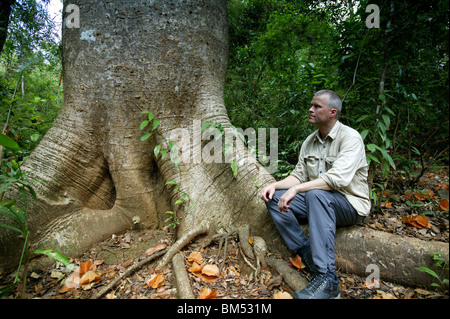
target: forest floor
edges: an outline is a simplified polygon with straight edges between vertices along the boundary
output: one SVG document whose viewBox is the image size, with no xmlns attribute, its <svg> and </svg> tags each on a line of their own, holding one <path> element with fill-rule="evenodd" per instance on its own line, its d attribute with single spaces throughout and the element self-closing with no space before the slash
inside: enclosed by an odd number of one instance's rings
<svg viewBox="0 0 450 319">
<path fill-rule="evenodd" d="M 151 230 L 141 229 L 115 235 L 93 247 L 79 258 L 71 260 L 78 266 L 78 271 L 72 272 L 58 263 L 39 271 L 30 271 L 27 285 L 26 298 L 58 299 L 90 299 L 103 289 L 115 278 L 126 271 L 130 266 L 173 243 L 173 235 L 162 230 Z M 227 241 L 226 258 L 218 254 L 219 245 L 216 241 L 203 248 L 199 240 L 194 240 L 180 251 L 184 257 L 190 283 L 195 297 L 203 299 L 213 298 L 220 299 L 266 299 L 289 298 L 293 292 L 279 276 L 272 274 L 268 266 L 262 266 L 255 279 L 252 269 L 240 257 L 238 238 L 230 236 Z M 447 167 L 424 175 L 415 188 L 400 194 L 391 189 L 379 194 L 381 204 L 361 226 L 426 240 L 449 241 L 448 199 L 449 172 Z M 157 259 L 138 269 L 123 279 L 101 297 L 109 299 L 172 299 L 177 298 L 176 288 L 171 263 L 156 272 Z M 433 287 L 407 287 L 381 280 L 379 288 L 367 285 L 364 278 L 338 271 L 340 278 L 341 299 L 448 299 L 448 290 L 445 294 Z M 197 260 L 199 264 L 212 265 L 213 273 L 206 277 L 191 260 Z M 0 278 L 0 287 L 4 286 L 12 278 L 13 274 Z M 6 298 L 13 299 L 19 297 L 18 289 Z M 307 277 L 303 270 L 297 270 Z"/>
</svg>

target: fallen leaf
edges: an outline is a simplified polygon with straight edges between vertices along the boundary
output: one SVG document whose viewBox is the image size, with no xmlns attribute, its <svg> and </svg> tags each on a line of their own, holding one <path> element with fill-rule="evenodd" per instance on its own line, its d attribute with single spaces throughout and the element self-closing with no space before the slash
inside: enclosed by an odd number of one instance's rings
<svg viewBox="0 0 450 319">
<path fill-rule="evenodd" d="M 113 291 L 109 293 L 104 297 L 107 299 L 116 299 L 115 292 Z"/>
<path fill-rule="evenodd" d="M 199 295 L 199 298 L 202 299 L 215 299 L 216 295 L 217 295 L 217 291 L 216 289 L 212 290 L 210 288 L 206 287 L 204 288 L 203 288 Z"/>
<path fill-rule="evenodd" d="M 200 252 L 191 252 L 191 253 L 188 257 L 188 263 L 197 262 L 199 265 L 203 263 L 203 258 Z"/>
<path fill-rule="evenodd" d="M 57 291 L 60 293 L 65 293 L 71 291 L 73 288 L 66 287 L 68 286 L 65 284 Z"/>
<path fill-rule="evenodd" d="M 436 189 L 449 190 L 449 188 L 448 184 L 440 182 L 434 186 L 435 188 Z"/>
<path fill-rule="evenodd" d="M 97 282 L 101 280 L 101 277 L 95 272 L 91 270 L 90 270 L 87 272 L 81 277 L 80 282 L 81 285 L 89 284 L 93 282 Z"/>
<path fill-rule="evenodd" d="M 218 277 L 219 275 L 219 269 L 216 265 L 208 264 L 206 265 L 205 265 L 201 271 L 201 273 L 207 276 Z"/>
<path fill-rule="evenodd" d="M 240 277 L 240 273 L 239 272 L 235 267 L 231 265 L 231 266 L 228 267 L 229 270 L 233 272 L 235 276 Z"/>
<path fill-rule="evenodd" d="M 417 193 L 419 192 L 415 193 L 414 192 L 414 197 L 419 200 L 421 201 L 425 200 L 425 194 L 421 193 Z"/>
<path fill-rule="evenodd" d="M 147 250 L 146 250 L 145 254 L 149 256 L 161 250 L 165 249 L 167 245 L 162 243 L 158 243 L 157 245 L 152 247 Z"/>
<path fill-rule="evenodd" d="M 275 293 L 273 297 L 275 299 L 293 299 L 293 297 L 288 293 L 283 291 L 282 293 L 281 291 L 276 293 Z"/>
<path fill-rule="evenodd" d="M 379 206 L 386 208 L 392 208 L 392 202 L 390 202 L 386 200 L 385 203 L 384 203 Z"/>
<path fill-rule="evenodd" d="M 282 275 L 280 275 L 270 280 L 267 284 L 267 289 L 271 290 L 272 289 L 277 286 L 279 286 L 282 282 L 283 278 Z"/>
<path fill-rule="evenodd" d="M 449 201 L 446 199 L 442 199 L 440 202 L 439 209 L 442 211 L 448 211 L 449 209 Z"/>
<path fill-rule="evenodd" d="M 295 267 L 299 269 L 301 269 L 305 268 L 305 267 L 302 262 L 301 257 L 298 255 L 296 255 L 293 260 L 290 256 L 290 258 L 291 264 Z"/>
<path fill-rule="evenodd" d="M 191 272 L 201 272 L 203 268 L 203 266 L 198 264 L 197 262 L 193 262 L 192 267 L 188 270 Z"/>
<path fill-rule="evenodd" d="M 82 276 L 92 268 L 92 262 L 93 261 L 89 260 L 86 262 L 81 262 L 79 268 L 79 272 L 80 276 Z"/>
<path fill-rule="evenodd" d="M 380 290 L 377 290 L 377 295 L 372 298 L 375 299 L 398 299 L 392 295 L 388 293 L 386 293 Z"/>
<path fill-rule="evenodd" d="M 149 287 L 155 289 L 159 287 L 165 279 L 162 273 L 157 273 L 159 274 L 153 274 L 150 278 L 146 283 Z"/>
<path fill-rule="evenodd" d="M 406 226 L 410 227 L 414 227 L 423 229 L 424 228 L 428 228 L 432 226 L 430 225 L 427 217 L 423 215 L 412 215 L 410 216 L 403 216 L 402 218 L 402 222 L 407 225 Z"/>
</svg>

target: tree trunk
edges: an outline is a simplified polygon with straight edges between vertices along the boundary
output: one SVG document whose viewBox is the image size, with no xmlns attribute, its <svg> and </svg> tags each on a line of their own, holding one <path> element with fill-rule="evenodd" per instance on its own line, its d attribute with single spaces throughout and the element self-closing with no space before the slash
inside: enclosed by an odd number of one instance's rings
<svg viewBox="0 0 450 319">
<path fill-rule="evenodd" d="M 235 179 L 228 163 L 205 163 L 205 144 L 213 142 L 201 138 L 200 125 L 206 121 L 215 122 L 226 127 L 230 125 L 223 99 L 224 82 L 227 62 L 227 4 L 225 0 L 183 1 L 142 0 L 114 1 L 79 0 L 69 2 L 79 7 L 80 28 L 63 27 L 63 53 L 64 105 L 53 126 L 26 162 L 23 170 L 30 171 L 30 177 L 46 182 L 34 185 L 38 198 L 31 207 L 29 215 L 32 246 L 56 249 L 70 256 L 79 255 L 99 240 L 132 227 L 135 215 L 148 227 L 160 227 L 159 216 L 168 210 L 175 211 L 180 222 L 178 229 L 178 237 L 201 221 L 207 221 L 212 232 L 235 229 L 241 224 L 250 224 L 253 235 L 262 235 L 269 242 L 281 242 L 263 203 L 257 195 L 260 187 L 274 180 L 245 148 L 235 149 L 238 174 Z M 170 156 L 156 158 L 153 153 L 154 146 L 172 140 L 178 131 L 183 133 L 182 156 L 191 155 L 177 167 L 170 160 Z M 16 261 L 21 243 L 13 238 L 15 234 L 2 231 L 0 238 L 0 269 Z M 155 134 L 145 142 L 141 141 L 140 123 L 148 116 L 142 110 L 150 110 L 160 122 L 158 129 L 162 136 Z M 184 191 L 194 204 L 175 205 Z M 177 181 L 179 189 L 165 183 L 171 180 Z"/>
</svg>

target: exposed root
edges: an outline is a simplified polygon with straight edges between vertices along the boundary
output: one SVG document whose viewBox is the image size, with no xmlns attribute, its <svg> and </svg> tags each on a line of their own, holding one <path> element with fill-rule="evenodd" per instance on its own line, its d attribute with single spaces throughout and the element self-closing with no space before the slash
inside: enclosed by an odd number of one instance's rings
<svg viewBox="0 0 450 319">
<path fill-rule="evenodd" d="M 105 295 L 108 291 L 112 289 L 116 284 L 125 278 L 133 273 L 144 265 L 161 256 L 166 252 L 166 249 L 165 249 L 151 255 L 137 263 L 132 266 L 123 273 L 123 274 L 116 278 L 98 293 L 91 298 L 92 299 L 98 299 Z"/>
<path fill-rule="evenodd" d="M 159 262 L 156 269 L 159 270 L 167 265 L 172 259 L 175 255 L 179 251 L 191 241 L 198 236 L 208 232 L 208 226 L 202 223 L 188 232 L 175 242 L 175 244 L 170 247 L 167 252 L 164 256 Z"/>
<path fill-rule="evenodd" d="M 287 262 L 283 260 L 275 258 L 271 256 L 265 258 L 268 265 L 273 269 L 279 274 L 283 276 L 284 281 L 293 291 L 300 290 L 304 288 L 308 285 L 308 280 L 304 277 L 297 271 L 290 266 L 289 266 Z"/>
<path fill-rule="evenodd" d="M 181 253 L 177 253 L 172 259 L 173 269 L 177 290 L 177 294 L 179 299 L 196 299 L 192 289 L 188 275 L 186 271 L 185 262 L 184 258 Z"/>
<path fill-rule="evenodd" d="M 245 226 L 240 227 L 238 232 L 239 234 L 240 245 L 243 251 L 243 253 L 250 259 L 254 261 L 255 257 L 252 246 L 250 245 L 249 240 L 250 236 L 249 225 L 245 225 Z"/>
</svg>

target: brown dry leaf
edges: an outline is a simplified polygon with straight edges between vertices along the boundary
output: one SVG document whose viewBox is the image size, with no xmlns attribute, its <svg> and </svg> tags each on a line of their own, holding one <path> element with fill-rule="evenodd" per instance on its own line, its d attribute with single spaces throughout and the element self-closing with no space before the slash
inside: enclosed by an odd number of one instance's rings
<svg viewBox="0 0 450 319">
<path fill-rule="evenodd" d="M 68 285 L 64 284 L 58 291 L 60 293 L 64 293 L 68 292 L 72 290 L 73 289 L 66 286 Z"/>
<path fill-rule="evenodd" d="M 449 201 L 446 199 L 442 199 L 440 202 L 439 209 L 442 211 L 448 211 L 449 209 Z"/>
<path fill-rule="evenodd" d="M 416 192 L 415 194 L 414 192 L 414 197 L 419 200 L 422 201 L 426 200 L 425 199 L 425 194 L 420 193 Z"/>
<path fill-rule="evenodd" d="M 212 290 L 210 288 L 206 287 L 204 288 L 203 288 L 199 295 L 199 298 L 202 299 L 215 299 L 216 295 L 217 295 L 217 291 L 216 289 Z"/>
<path fill-rule="evenodd" d="M 413 215 L 411 216 L 403 216 L 402 218 L 402 222 L 406 224 L 406 226 L 410 227 L 414 227 L 423 229 L 424 228 L 428 228 L 432 226 L 430 225 L 427 217 L 423 215 Z"/>
<path fill-rule="evenodd" d="M 384 203 L 379 206 L 386 208 L 392 208 L 392 202 L 390 202 L 386 200 L 385 203 Z"/>
<path fill-rule="evenodd" d="M 79 267 L 79 271 L 81 277 L 82 276 L 91 269 L 93 265 L 91 260 L 86 261 L 88 262 L 81 262 Z"/>
<path fill-rule="evenodd" d="M 197 262 L 199 265 L 203 263 L 203 258 L 200 252 L 194 252 L 196 251 L 192 252 L 191 253 L 188 257 L 188 263 Z"/>
<path fill-rule="evenodd" d="M 66 278 L 65 283 L 66 288 L 70 290 L 76 288 L 80 286 L 80 267 L 79 267 Z"/>
<path fill-rule="evenodd" d="M 162 273 L 157 273 L 159 274 L 153 274 L 149 280 L 146 283 L 149 287 L 155 289 L 159 287 L 165 279 Z"/>
<path fill-rule="evenodd" d="M 210 264 L 208 264 L 204 266 L 201 272 L 202 272 L 203 275 L 214 277 L 218 277 L 219 275 L 219 269 L 216 265 Z"/>
<path fill-rule="evenodd" d="M 299 269 L 301 269 L 305 268 L 305 267 L 302 262 L 301 257 L 298 255 L 297 254 L 293 260 L 290 256 L 290 258 L 291 264 L 295 267 Z"/>
<path fill-rule="evenodd" d="M 449 190 L 449 188 L 448 184 L 440 182 L 434 186 L 436 187 L 434 188 L 438 189 Z"/>
<path fill-rule="evenodd" d="M 389 293 L 384 292 L 380 290 L 377 290 L 377 295 L 372 299 L 398 299 Z"/>
<path fill-rule="evenodd" d="M 193 272 L 192 274 L 201 279 L 205 282 L 208 283 L 213 283 L 217 281 L 218 280 L 218 276 L 210 276 L 203 274 L 200 272 Z"/>
<path fill-rule="evenodd" d="M 145 254 L 149 256 L 157 252 L 166 248 L 167 246 L 168 245 L 161 243 L 156 244 L 158 245 L 149 248 L 145 253 Z"/>
<path fill-rule="evenodd" d="M 240 277 L 240 274 L 238 270 L 232 265 L 227 268 L 234 273 L 237 277 Z"/>
<path fill-rule="evenodd" d="M 93 282 L 97 282 L 101 280 L 101 278 L 98 274 L 91 270 L 90 270 L 84 274 L 81 278 L 80 280 L 80 284 L 83 285 L 89 284 Z"/>
<path fill-rule="evenodd" d="M 293 299 L 293 298 L 289 293 L 282 291 L 284 292 L 280 291 L 276 293 L 275 293 L 273 297 L 275 299 Z"/>
<path fill-rule="evenodd" d="M 203 268 L 203 266 L 198 264 L 197 262 L 193 262 L 192 267 L 187 270 L 193 273 L 196 272 L 201 272 Z"/>
</svg>

